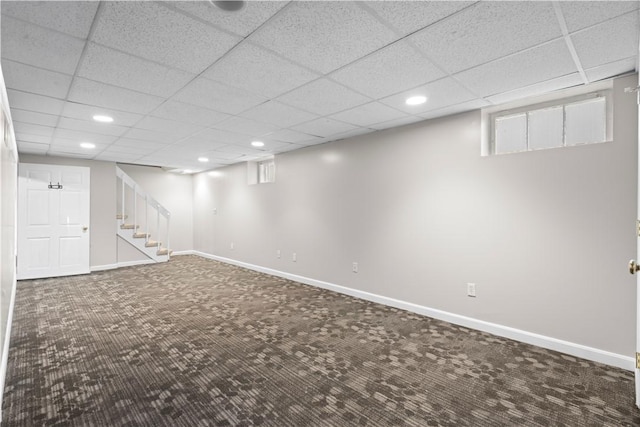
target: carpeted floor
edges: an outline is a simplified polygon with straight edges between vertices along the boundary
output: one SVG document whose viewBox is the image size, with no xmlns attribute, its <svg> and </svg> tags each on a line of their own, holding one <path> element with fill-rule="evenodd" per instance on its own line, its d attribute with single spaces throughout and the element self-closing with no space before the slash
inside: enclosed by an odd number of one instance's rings
<svg viewBox="0 0 640 427">
<path fill-rule="evenodd" d="M 180 256 L 164 264 L 133 267 L 81 276 L 19 282 L 3 406 L 3 426 L 296 426 L 581 426 L 627 426 L 640 424 L 640 413 L 633 405 L 633 374 L 406 312 L 194 256 Z"/>
</svg>

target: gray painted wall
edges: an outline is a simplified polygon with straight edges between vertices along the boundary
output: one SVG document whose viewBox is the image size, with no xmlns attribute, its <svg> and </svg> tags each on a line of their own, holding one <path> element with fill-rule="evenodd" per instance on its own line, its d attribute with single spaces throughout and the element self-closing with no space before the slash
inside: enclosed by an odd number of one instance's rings
<svg viewBox="0 0 640 427">
<path fill-rule="evenodd" d="M 635 279 L 626 271 L 626 262 L 636 254 L 634 231 L 637 194 L 637 107 L 634 96 L 623 94 L 623 87 L 636 85 L 635 75 L 614 82 L 614 142 L 492 157 L 480 157 L 480 113 L 472 112 L 291 152 L 276 157 L 276 183 L 247 186 L 246 164 L 239 164 L 194 176 L 194 248 L 199 251 L 328 282 L 616 353 L 631 356 L 635 350 Z M 477 283 L 477 298 L 466 297 L 466 282 Z M 359 273 L 352 273 L 352 262 L 359 262 Z"/>
</svg>

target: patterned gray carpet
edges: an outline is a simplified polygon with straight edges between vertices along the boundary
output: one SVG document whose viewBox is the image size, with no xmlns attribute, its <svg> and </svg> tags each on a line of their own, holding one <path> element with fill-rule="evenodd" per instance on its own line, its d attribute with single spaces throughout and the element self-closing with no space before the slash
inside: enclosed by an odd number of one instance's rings
<svg viewBox="0 0 640 427">
<path fill-rule="evenodd" d="M 640 414 L 633 406 L 633 374 L 406 312 L 194 256 L 180 256 L 165 264 L 125 268 L 83 276 L 19 282 L 3 406 L 3 426 L 366 426 L 628 426 L 640 424 Z"/>
</svg>

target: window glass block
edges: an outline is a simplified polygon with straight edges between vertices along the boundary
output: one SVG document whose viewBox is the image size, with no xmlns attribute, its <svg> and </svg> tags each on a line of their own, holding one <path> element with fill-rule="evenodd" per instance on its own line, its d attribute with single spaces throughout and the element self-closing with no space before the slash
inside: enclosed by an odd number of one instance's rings
<svg viewBox="0 0 640 427">
<path fill-rule="evenodd" d="M 563 109 L 561 105 L 556 107 L 537 110 L 529 112 L 528 124 L 529 128 L 529 148 L 530 150 L 560 147 L 563 145 L 563 134 L 564 130 L 563 123 Z"/>
<path fill-rule="evenodd" d="M 565 125 L 566 145 L 572 145 L 601 142 L 606 141 L 606 100 L 603 96 L 590 100 L 569 104 L 565 106 L 565 115 L 566 113 Z"/>
<path fill-rule="evenodd" d="M 495 153 L 500 154 L 514 152 L 527 151 L 527 117 L 525 113 L 510 116 L 500 117 L 495 120 Z"/>
</svg>

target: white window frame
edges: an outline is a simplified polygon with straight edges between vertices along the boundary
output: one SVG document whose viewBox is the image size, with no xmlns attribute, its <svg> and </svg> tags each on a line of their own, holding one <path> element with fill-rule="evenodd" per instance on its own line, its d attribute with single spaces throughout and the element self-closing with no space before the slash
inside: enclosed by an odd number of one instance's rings
<svg viewBox="0 0 640 427">
<path fill-rule="evenodd" d="M 613 79 L 595 83 L 585 86 L 581 86 L 562 90 L 552 93 L 512 102 L 503 105 L 484 108 L 481 112 L 481 156 L 487 156 L 504 155 L 551 149 L 577 147 L 585 144 L 567 145 L 563 134 L 563 145 L 559 147 L 530 149 L 528 139 L 528 125 L 527 129 L 527 150 L 504 153 L 497 153 L 495 141 L 495 122 L 497 118 L 558 106 L 563 106 L 599 97 L 605 97 L 606 109 L 606 118 L 605 141 L 585 143 L 587 145 L 604 143 L 613 141 Z"/>
</svg>

